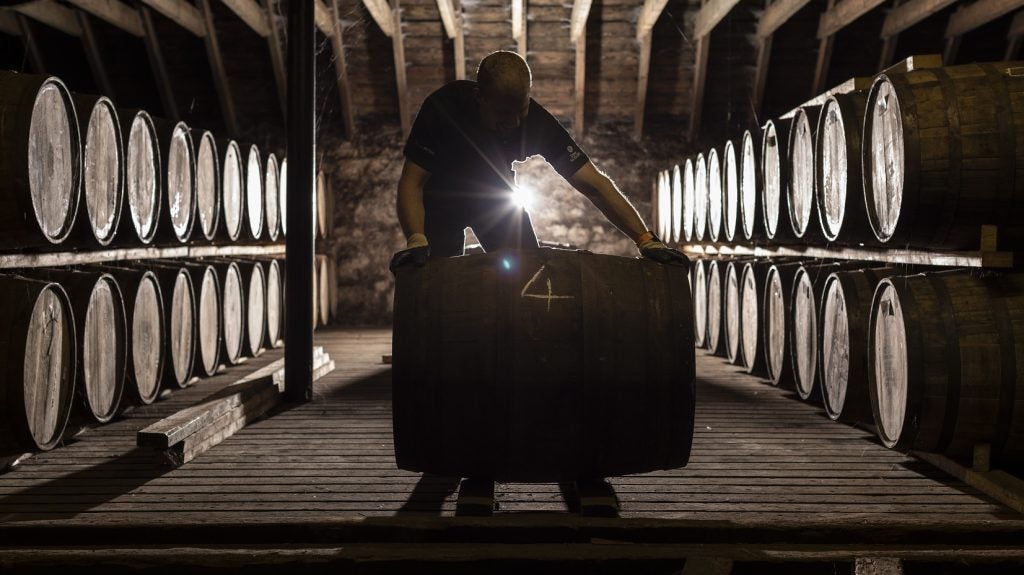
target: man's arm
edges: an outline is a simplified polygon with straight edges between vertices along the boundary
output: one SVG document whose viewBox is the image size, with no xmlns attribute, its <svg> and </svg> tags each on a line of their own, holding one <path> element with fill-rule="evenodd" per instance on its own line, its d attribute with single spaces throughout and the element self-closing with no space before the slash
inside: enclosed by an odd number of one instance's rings
<svg viewBox="0 0 1024 575">
<path fill-rule="evenodd" d="M 608 219 L 615 226 L 635 242 L 639 241 L 641 236 L 649 230 L 636 209 L 608 177 L 596 169 L 592 162 L 588 161 L 568 179 L 570 184 L 591 201 Z"/>
<path fill-rule="evenodd" d="M 423 202 L 423 189 L 430 173 L 412 161 L 405 160 L 398 185 L 397 204 L 398 219 L 407 240 L 411 245 L 413 240 L 423 238 L 421 245 L 426 245 L 424 233 L 425 229 L 425 212 Z M 413 238 L 418 234 L 419 238 Z M 412 245 L 406 247 L 418 247 Z"/>
</svg>

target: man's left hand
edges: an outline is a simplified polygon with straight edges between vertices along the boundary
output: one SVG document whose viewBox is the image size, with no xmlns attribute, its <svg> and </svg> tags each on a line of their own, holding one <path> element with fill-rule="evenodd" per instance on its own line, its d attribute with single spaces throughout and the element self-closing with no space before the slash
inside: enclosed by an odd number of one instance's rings
<svg viewBox="0 0 1024 575">
<path fill-rule="evenodd" d="M 689 268 L 690 264 L 689 258 L 680 251 L 670 248 L 655 237 L 641 243 L 638 247 L 642 256 L 663 264 L 677 265 Z"/>
</svg>

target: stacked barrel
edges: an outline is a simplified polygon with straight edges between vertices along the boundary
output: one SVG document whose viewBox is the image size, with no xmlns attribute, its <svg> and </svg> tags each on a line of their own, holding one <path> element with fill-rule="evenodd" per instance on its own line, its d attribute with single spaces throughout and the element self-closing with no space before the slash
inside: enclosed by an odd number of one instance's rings
<svg viewBox="0 0 1024 575">
<path fill-rule="evenodd" d="M 150 404 L 165 394 L 283 343 L 283 303 L 284 170 L 273 153 L 176 122 L 155 118 L 144 110 L 118 108 L 108 97 L 72 94 L 58 78 L 0 71 L 0 251 L 5 253 L 0 285 L 7 304 L 0 307 L 0 337 L 5 356 L 0 394 L 0 456 L 49 449 L 82 425 L 107 422 L 128 406 Z M 317 295 L 329 309 L 329 276 L 325 275 Z M 321 220 L 328 201 L 321 186 L 317 190 Z M 204 257 L 166 257 L 196 253 Z"/>
<path fill-rule="evenodd" d="M 965 252 L 980 256 L 987 250 L 1021 251 L 1024 239 L 1024 62 L 925 68 L 907 66 L 849 82 L 717 147 L 701 150 L 664 173 L 680 174 L 680 198 L 663 217 L 665 238 L 678 238 L 695 257 L 693 278 L 696 343 L 805 400 L 821 404 L 830 419 L 873 427 L 885 446 L 968 458 L 979 444 L 990 447 L 993 459 L 1010 468 L 1024 464 L 1024 354 L 1024 272 L 941 267 Z M 816 258 L 801 257 L 812 247 Z"/>
</svg>

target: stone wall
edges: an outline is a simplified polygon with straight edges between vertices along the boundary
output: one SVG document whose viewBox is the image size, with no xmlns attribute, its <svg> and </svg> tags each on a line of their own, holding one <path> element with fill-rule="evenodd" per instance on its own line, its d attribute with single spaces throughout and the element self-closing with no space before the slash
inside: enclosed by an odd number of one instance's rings
<svg viewBox="0 0 1024 575">
<path fill-rule="evenodd" d="M 318 242 L 318 252 L 330 254 L 337 261 L 338 325 L 388 325 L 391 321 L 394 281 L 386 266 L 393 252 L 404 247 L 404 239 L 395 213 L 396 188 L 403 161 L 401 150 L 403 142 L 398 126 L 386 121 L 375 122 L 371 119 L 361 123 L 357 140 L 351 143 L 323 134 L 320 142 L 321 164 L 328 176 L 335 203 L 330 239 Z M 632 242 L 618 231 L 587 199 L 573 189 L 540 157 L 516 165 L 518 183 L 535 191 L 535 200 L 531 212 L 539 239 L 606 254 L 633 256 L 637 254 Z M 617 183 L 645 219 L 649 219 L 651 181 L 658 170 L 667 167 L 686 153 L 679 134 L 685 126 L 677 120 L 650 121 L 652 133 L 639 144 L 630 139 L 632 126 L 629 122 L 591 125 L 581 143 L 596 165 Z"/>
</svg>

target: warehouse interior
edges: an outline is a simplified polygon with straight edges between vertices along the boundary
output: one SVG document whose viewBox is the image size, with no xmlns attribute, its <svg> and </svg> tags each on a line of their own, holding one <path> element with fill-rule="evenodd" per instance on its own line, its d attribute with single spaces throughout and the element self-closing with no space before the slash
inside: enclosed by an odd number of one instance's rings
<svg viewBox="0 0 1024 575">
<path fill-rule="evenodd" d="M 33 0 L 0 2 L 0 294 L 0 350 L 0 566 L 5 573 L 125 572 L 519 573 L 812 574 L 1019 573 L 1024 566 L 1024 433 L 1024 276 L 1017 271 L 1024 241 L 1024 0 Z M 542 155 L 513 163 L 516 206 L 530 216 L 540 250 L 491 250 L 467 227 L 464 255 L 395 269 L 393 257 L 407 248 L 396 194 L 408 160 L 403 150 L 427 97 L 452 81 L 475 81 L 480 60 L 498 50 L 520 54 L 532 72 L 531 99 L 548 111 L 633 206 L 656 241 L 689 257 L 685 266 L 659 261 Z M 473 492 L 469 480 L 486 476 L 494 491 Z"/>
</svg>

